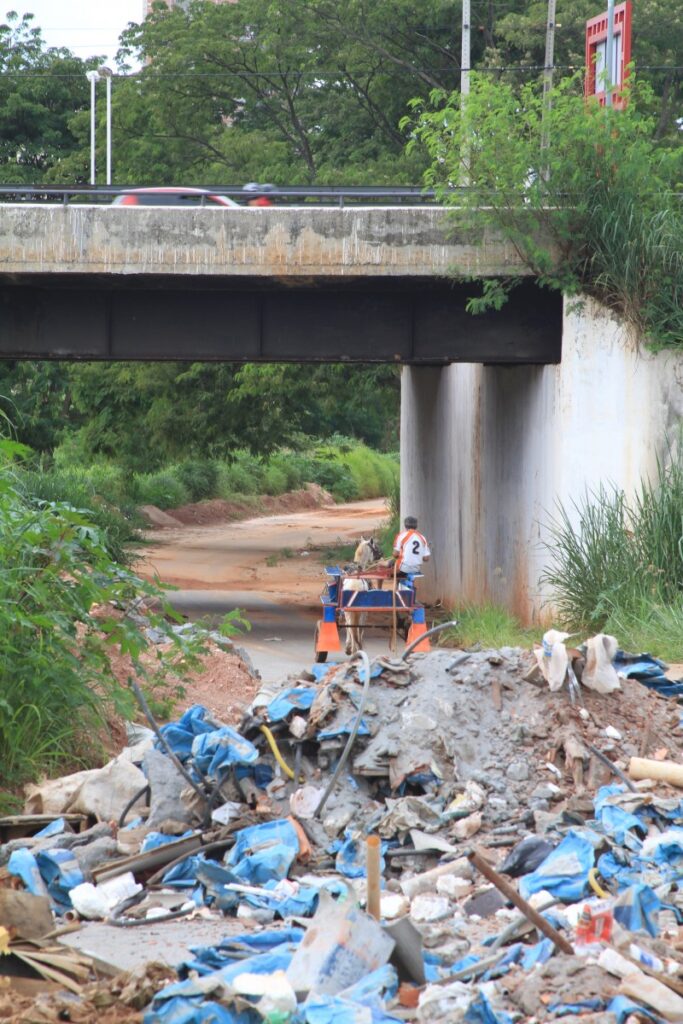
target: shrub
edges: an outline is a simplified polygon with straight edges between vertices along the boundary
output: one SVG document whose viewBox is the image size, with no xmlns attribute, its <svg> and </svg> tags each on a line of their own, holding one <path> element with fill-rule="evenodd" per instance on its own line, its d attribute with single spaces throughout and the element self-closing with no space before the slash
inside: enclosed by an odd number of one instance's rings
<svg viewBox="0 0 683 1024">
<path fill-rule="evenodd" d="M 287 491 L 287 475 L 281 467 L 275 464 L 267 465 L 264 473 L 263 484 L 264 492 L 269 495 L 278 495 Z"/>
<path fill-rule="evenodd" d="M 550 563 L 541 576 L 541 583 L 551 587 L 556 605 L 569 626 L 600 629 L 610 617 L 638 618 L 646 604 L 664 605 L 680 600 L 683 593 L 683 461 L 677 457 L 667 466 L 658 461 L 654 481 L 644 481 L 634 500 L 629 503 L 622 489 L 602 487 L 584 496 L 569 513 L 561 504 L 550 524 L 550 539 L 546 546 L 550 554 Z"/>
<path fill-rule="evenodd" d="M 199 501 L 216 496 L 218 487 L 218 465 L 213 461 L 209 460 L 192 459 L 168 468 L 185 487 L 192 501 Z"/>
<path fill-rule="evenodd" d="M 137 503 L 141 505 L 149 504 L 164 509 L 176 508 L 190 502 L 190 494 L 184 484 L 169 469 L 154 473 L 146 474 L 136 474 L 133 478 L 133 492 Z"/>
<path fill-rule="evenodd" d="M 136 676 L 146 677 L 138 658 L 148 643 L 137 625 L 128 617 L 92 618 L 91 607 L 125 603 L 141 592 L 163 600 L 162 591 L 138 579 L 112 560 L 101 536 L 87 516 L 66 504 L 29 497 L 26 488 L 28 476 L 23 474 L 22 489 L 17 486 L 20 475 L 11 470 L 7 461 L 19 448 L 8 441 L 0 441 L 0 557 L 4 569 L 0 576 L 0 755 L 4 786 L 14 786 L 43 770 L 53 771 L 81 760 L 97 760 L 102 754 L 98 733 L 111 709 L 130 718 L 133 709 L 130 691 L 114 678 L 107 653 L 113 644 L 130 654 Z M 195 642 L 176 636 L 164 618 L 152 617 L 153 624 L 167 633 L 172 653 L 160 655 L 159 670 L 162 676 L 175 660 L 175 672 L 190 666 L 199 650 Z"/>
</svg>

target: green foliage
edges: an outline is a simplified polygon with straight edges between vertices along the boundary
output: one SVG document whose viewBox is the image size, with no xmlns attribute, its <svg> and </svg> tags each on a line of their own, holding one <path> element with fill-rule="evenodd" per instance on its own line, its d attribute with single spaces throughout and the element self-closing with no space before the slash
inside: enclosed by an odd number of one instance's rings
<svg viewBox="0 0 683 1024">
<path fill-rule="evenodd" d="M 135 475 L 133 479 L 133 492 L 137 503 L 141 505 L 154 505 L 162 509 L 176 508 L 188 503 L 190 499 L 190 493 L 181 480 L 170 470 L 153 473 Z"/>
<path fill-rule="evenodd" d="M 516 618 L 500 606 L 488 603 L 483 605 L 464 605 L 455 609 L 449 617 L 457 622 L 457 628 L 445 630 L 440 641 L 442 645 L 459 647 L 467 649 L 474 648 L 484 649 L 493 648 L 497 649 L 507 646 L 529 648 L 538 637 L 538 630 L 525 629 Z"/>
<path fill-rule="evenodd" d="M 47 471 L 32 469 L 30 462 L 15 471 L 15 484 L 17 491 L 28 500 L 37 500 L 49 503 L 64 503 L 74 508 L 80 509 L 100 532 L 101 540 L 113 560 L 126 564 L 130 557 L 130 544 L 138 537 L 134 504 L 123 483 L 121 471 L 113 466 L 97 466 L 88 471 L 78 467 L 72 467 Z"/>
<path fill-rule="evenodd" d="M 114 647 L 131 656 L 133 672 L 140 678 L 159 682 L 172 665 L 176 672 L 193 663 L 199 649 L 196 642 L 175 635 L 164 618 L 153 618 L 154 625 L 167 633 L 171 651 L 161 654 L 153 674 L 144 671 L 139 658 L 148 645 L 143 633 L 128 616 L 92 617 L 93 606 L 124 605 L 140 593 L 164 599 L 157 588 L 140 580 L 112 560 L 100 534 L 87 515 L 63 503 L 37 500 L 17 485 L 17 475 L 10 462 L 23 451 L 9 441 L 0 441 L 0 556 L 4 568 L 0 578 L 0 757 L 3 768 L 3 784 L 11 788 L 41 770 L 54 770 L 81 760 L 91 762 L 101 755 L 100 735 L 110 711 L 131 716 L 134 706 L 128 688 L 118 683 L 111 670 L 108 654 Z"/>
<path fill-rule="evenodd" d="M 468 232 L 493 227 L 508 238 L 540 284 L 571 294 L 591 294 L 628 320 L 656 346 L 680 346 L 683 340 L 683 211 L 676 192 L 683 173 L 683 146 L 657 143 L 652 91 L 632 78 L 626 109 L 607 108 L 583 99 L 580 75 L 566 80 L 553 90 L 547 106 L 536 83 L 512 84 L 473 74 L 470 95 L 463 106 L 457 93 L 432 92 L 430 110 L 416 102 L 420 114 L 412 125 L 413 143 L 425 145 L 433 161 L 427 177 L 444 202 L 458 208 L 453 212 L 453 231 Z M 472 312 L 500 307 L 515 280 L 484 285 L 484 293 L 469 304 Z M 467 178 L 467 193 L 452 193 L 451 186 Z"/>
<path fill-rule="evenodd" d="M 39 29 L 33 27 L 31 14 L 19 15 L 10 10 L 4 24 L 0 24 L 0 182 L 16 184 L 43 181 L 52 168 L 78 150 L 81 140 L 71 131 L 71 120 L 75 112 L 87 106 L 90 89 L 85 76 L 87 69 L 101 63 L 95 59 L 85 63 L 64 49 L 46 48 Z"/>
<path fill-rule="evenodd" d="M 215 462 L 199 458 L 185 461 L 176 466 L 170 467 L 170 471 L 186 489 L 191 501 L 195 502 L 216 496 L 218 484 L 218 468 Z"/>
<path fill-rule="evenodd" d="M 675 457 L 668 466 L 659 461 L 655 480 L 644 481 L 634 500 L 629 502 L 621 489 L 602 487 L 588 494 L 569 511 L 561 506 L 550 523 L 549 564 L 540 581 L 552 589 L 556 605 L 565 623 L 572 628 L 600 629 L 608 622 L 625 622 L 632 631 L 635 623 L 643 620 L 645 608 L 680 609 L 683 598 L 683 462 Z M 668 613 L 659 612 L 660 621 L 666 620 Z"/>
</svg>

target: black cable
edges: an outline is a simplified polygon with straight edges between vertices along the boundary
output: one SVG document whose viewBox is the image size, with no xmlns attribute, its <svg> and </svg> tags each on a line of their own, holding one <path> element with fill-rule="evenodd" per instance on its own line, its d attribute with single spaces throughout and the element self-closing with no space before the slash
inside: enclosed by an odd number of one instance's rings
<svg viewBox="0 0 683 1024">
<path fill-rule="evenodd" d="M 121 813 L 118 820 L 118 828 L 121 829 L 124 827 L 125 820 L 128 813 L 134 804 L 144 795 L 145 795 L 149 798 L 151 792 L 150 786 L 147 782 L 128 802 Z M 147 799 L 147 806 L 149 806 L 149 799 Z"/>
<path fill-rule="evenodd" d="M 185 779 L 195 792 L 205 803 L 208 807 L 209 800 L 206 794 L 197 784 L 182 764 L 162 734 L 136 681 L 131 679 L 130 684 L 138 702 L 149 724 L 160 743 L 176 768 Z"/>
</svg>

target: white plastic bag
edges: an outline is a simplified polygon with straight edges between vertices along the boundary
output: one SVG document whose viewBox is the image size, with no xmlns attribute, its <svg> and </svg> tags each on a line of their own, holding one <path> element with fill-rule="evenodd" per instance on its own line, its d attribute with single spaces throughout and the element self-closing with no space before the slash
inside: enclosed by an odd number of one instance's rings
<svg viewBox="0 0 683 1024">
<path fill-rule="evenodd" d="M 544 634 L 542 647 L 535 649 L 535 655 L 539 666 L 552 692 L 560 689 L 564 683 L 569 665 L 569 659 L 564 641 L 571 635 L 551 628 Z"/>
<path fill-rule="evenodd" d="M 605 694 L 621 689 L 617 673 L 612 663 L 618 649 L 618 642 L 613 636 L 599 634 L 586 641 L 586 663 L 582 676 L 581 681 L 584 686 L 599 693 Z"/>
</svg>

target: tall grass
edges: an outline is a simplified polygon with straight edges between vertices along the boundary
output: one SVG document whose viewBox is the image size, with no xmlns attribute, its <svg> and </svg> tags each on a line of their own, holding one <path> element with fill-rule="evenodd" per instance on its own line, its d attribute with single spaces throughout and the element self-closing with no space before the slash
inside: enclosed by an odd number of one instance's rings
<svg viewBox="0 0 683 1024">
<path fill-rule="evenodd" d="M 569 510 L 560 504 L 549 524 L 550 538 L 546 545 L 550 560 L 540 582 L 551 589 L 554 605 L 569 628 L 603 629 L 608 623 L 618 636 L 641 640 L 633 646 L 642 646 L 646 638 L 660 642 L 683 621 L 683 463 L 677 455 L 667 465 L 659 459 L 653 479 L 643 481 L 635 497 L 629 502 L 622 489 L 603 487 L 588 493 Z"/>
</svg>

